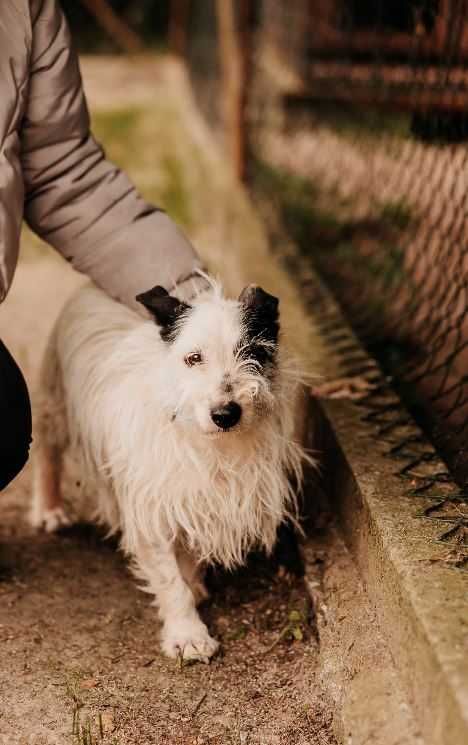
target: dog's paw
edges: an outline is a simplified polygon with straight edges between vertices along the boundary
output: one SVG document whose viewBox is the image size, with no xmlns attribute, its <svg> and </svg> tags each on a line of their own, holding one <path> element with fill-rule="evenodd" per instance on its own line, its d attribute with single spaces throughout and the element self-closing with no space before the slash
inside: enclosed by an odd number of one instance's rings
<svg viewBox="0 0 468 745">
<path fill-rule="evenodd" d="M 33 510 L 30 515 L 30 524 L 38 530 L 42 530 L 48 533 L 56 532 L 62 528 L 70 526 L 72 522 L 70 518 L 62 507 L 59 506 L 51 509 L 44 509 L 40 511 L 41 512 Z"/>
<path fill-rule="evenodd" d="M 192 621 L 186 621 L 167 624 L 164 626 L 162 634 L 162 649 L 165 654 L 172 658 L 181 658 L 185 661 L 199 661 L 205 663 L 209 663 L 210 659 L 217 651 L 220 643 L 210 636 L 206 627 L 201 621 L 196 622 Z"/>
</svg>

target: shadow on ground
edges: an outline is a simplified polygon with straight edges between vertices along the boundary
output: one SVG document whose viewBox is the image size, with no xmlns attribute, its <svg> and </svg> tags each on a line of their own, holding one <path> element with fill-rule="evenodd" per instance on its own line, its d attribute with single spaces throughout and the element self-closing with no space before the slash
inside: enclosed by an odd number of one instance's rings
<svg viewBox="0 0 468 745">
<path fill-rule="evenodd" d="M 91 526 L 79 526 L 55 536 L 32 536 L 23 526 L 2 525 L 0 637 L 3 650 L 0 663 L 0 743 L 87 743 L 90 731 L 92 743 L 214 743 L 332 743 L 331 714 L 319 693 L 314 676 L 318 651 L 313 618 L 303 580 L 283 573 L 261 556 L 253 556 L 247 568 L 232 575 L 215 570 L 210 577 L 212 598 L 201 611 L 211 630 L 222 642 L 222 653 L 209 665 L 182 666 L 159 655 L 157 614 L 148 597 L 138 591 L 121 554 Z"/>
</svg>

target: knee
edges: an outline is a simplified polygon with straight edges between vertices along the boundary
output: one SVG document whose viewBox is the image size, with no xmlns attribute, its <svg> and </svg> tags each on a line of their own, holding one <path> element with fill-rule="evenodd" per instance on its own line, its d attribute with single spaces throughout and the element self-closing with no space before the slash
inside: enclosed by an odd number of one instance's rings
<svg viewBox="0 0 468 745">
<path fill-rule="evenodd" d="M 32 439 L 32 424 L 30 400 L 25 380 L 18 366 L 2 342 L 0 340 L 0 489 L 5 488 L 21 470 L 27 462 L 29 455 L 29 450 Z"/>
<path fill-rule="evenodd" d="M 0 491 L 2 490 L 18 475 L 25 465 L 29 457 L 29 443 L 27 447 L 19 446 L 15 452 L 0 455 Z"/>
</svg>

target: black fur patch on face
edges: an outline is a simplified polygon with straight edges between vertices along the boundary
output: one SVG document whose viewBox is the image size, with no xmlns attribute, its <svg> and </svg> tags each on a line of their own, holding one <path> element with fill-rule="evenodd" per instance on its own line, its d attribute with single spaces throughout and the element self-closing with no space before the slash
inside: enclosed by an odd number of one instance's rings
<svg viewBox="0 0 468 745">
<path fill-rule="evenodd" d="M 255 360 L 259 365 L 262 371 L 275 362 L 279 332 L 279 302 L 277 298 L 267 293 L 261 288 L 251 284 L 243 290 L 239 297 L 239 301 L 243 307 L 242 322 L 244 329 L 242 344 L 241 356 L 247 358 Z"/>
<path fill-rule="evenodd" d="M 160 328 L 160 335 L 163 340 L 169 342 L 173 341 L 183 316 L 190 310 L 190 306 L 183 302 L 172 296 L 161 286 L 155 286 L 150 290 L 136 296 L 136 300 L 144 305 L 147 310 L 149 311 Z"/>
</svg>

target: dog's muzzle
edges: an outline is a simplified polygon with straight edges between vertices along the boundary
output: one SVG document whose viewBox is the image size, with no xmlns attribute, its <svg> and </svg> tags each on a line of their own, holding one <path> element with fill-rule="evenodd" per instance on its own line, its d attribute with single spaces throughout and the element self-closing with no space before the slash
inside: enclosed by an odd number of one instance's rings
<svg viewBox="0 0 468 745">
<path fill-rule="evenodd" d="M 240 405 L 233 401 L 232 401 L 225 405 L 211 411 L 211 417 L 216 426 L 223 430 L 228 430 L 235 426 L 241 420 L 242 410 Z"/>
</svg>

